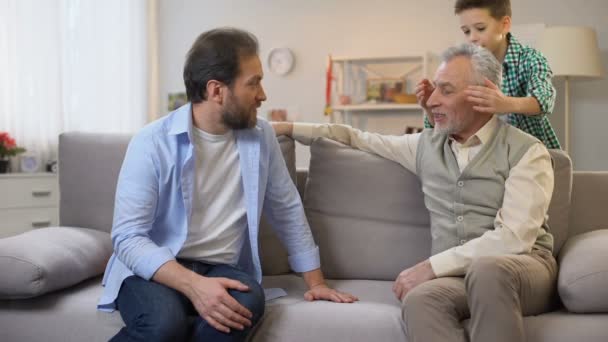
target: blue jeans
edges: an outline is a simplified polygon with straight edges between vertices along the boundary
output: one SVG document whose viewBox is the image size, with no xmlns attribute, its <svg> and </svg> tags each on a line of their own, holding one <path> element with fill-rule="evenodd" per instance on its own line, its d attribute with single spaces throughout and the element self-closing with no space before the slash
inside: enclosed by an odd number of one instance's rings
<svg viewBox="0 0 608 342">
<path fill-rule="evenodd" d="M 249 287 L 249 292 L 244 292 L 233 290 L 228 290 L 229 294 L 252 313 L 252 326 L 241 331 L 234 329 L 228 334 L 217 330 L 206 322 L 197 312 L 187 297 L 178 291 L 152 281 L 148 281 L 136 276 L 127 277 L 121 286 L 116 302 L 117 307 L 126 326 L 119 331 L 110 341 L 114 342 L 123 341 L 223 341 L 244 341 L 251 329 L 263 316 L 265 303 L 264 291 L 253 277 L 233 267 L 225 265 L 211 265 L 193 261 L 177 260 L 185 267 L 201 275 L 208 277 L 224 277 L 240 281 Z"/>
</svg>

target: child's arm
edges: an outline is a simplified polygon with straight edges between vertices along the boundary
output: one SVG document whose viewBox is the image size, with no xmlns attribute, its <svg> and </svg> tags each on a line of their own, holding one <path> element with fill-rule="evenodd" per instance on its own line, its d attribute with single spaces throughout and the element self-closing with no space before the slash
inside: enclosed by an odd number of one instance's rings
<svg viewBox="0 0 608 342">
<path fill-rule="evenodd" d="M 434 90 L 435 88 L 433 84 L 427 78 L 423 79 L 416 85 L 415 92 L 418 104 L 421 106 L 424 112 L 424 128 L 434 128 L 434 121 L 426 103 L 428 99 Z"/>
</svg>

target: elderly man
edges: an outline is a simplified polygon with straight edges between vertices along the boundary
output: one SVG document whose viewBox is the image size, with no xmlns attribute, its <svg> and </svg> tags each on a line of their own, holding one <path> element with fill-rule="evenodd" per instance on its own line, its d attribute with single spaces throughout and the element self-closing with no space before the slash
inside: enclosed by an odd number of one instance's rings
<svg viewBox="0 0 608 342">
<path fill-rule="evenodd" d="M 474 111 L 469 86 L 480 85 L 487 81 L 501 85 L 501 66 L 491 53 L 482 48 L 467 44 L 448 49 L 442 56 L 442 62 L 435 75 L 435 89 L 426 104 L 434 118 L 435 126 L 420 133 L 401 136 L 387 136 L 359 131 L 345 125 L 329 125 L 274 123 L 275 133 L 291 135 L 307 145 L 316 137 L 326 137 L 395 161 L 419 176 L 431 219 L 432 257 L 402 272 L 395 281 L 393 291 L 401 301 L 409 341 L 469 341 L 461 321 L 470 318 L 470 341 L 524 341 L 522 316 L 539 314 L 549 309 L 554 292 L 557 267 L 552 252 L 553 240 L 546 223 L 546 216 L 553 189 L 553 175 L 550 154 L 539 140 L 503 122 L 497 115 Z"/>
</svg>

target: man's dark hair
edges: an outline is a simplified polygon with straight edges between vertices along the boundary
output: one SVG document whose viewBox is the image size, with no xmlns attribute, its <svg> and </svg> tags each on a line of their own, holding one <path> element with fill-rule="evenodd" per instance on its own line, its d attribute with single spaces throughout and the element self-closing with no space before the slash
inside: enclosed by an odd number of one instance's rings
<svg viewBox="0 0 608 342">
<path fill-rule="evenodd" d="M 207 99 L 206 87 L 209 80 L 216 80 L 222 82 L 230 87 L 240 72 L 239 66 L 241 58 L 254 56 L 258 54 L 258 41 L 254 35 L 246 31 L 234 28 L 218 28 L 202 33 L 196 40 L 187 54 L 183 75 L 188 101 L 195 103 L 199 103 Z"/>
<path fill-rule="evenodd" d="M 511 17 L 512 14 L 510 0 L 457 0 L 454 8 L 457 15 L 466 10 L 473 9 L 488 9 L 491 16 L 495 19 L 499 20 L 506 16 Z"/>
</svg>

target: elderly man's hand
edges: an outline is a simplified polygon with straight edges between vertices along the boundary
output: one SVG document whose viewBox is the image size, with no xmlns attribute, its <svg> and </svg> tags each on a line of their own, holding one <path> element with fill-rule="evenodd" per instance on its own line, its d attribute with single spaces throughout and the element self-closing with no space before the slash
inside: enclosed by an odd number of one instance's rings
<svg viewBox="0 0 608 342">
<path fill-rule="evenodd" d="M 467 100 L 473 104 L 473 109 L 479 112 L 494 114 L 499 114 L 511 112 L 512 106 L 510 102 L 510 97 L 503 94 L 499 87 L 486 78 L 484 86 L 469 86 L 465 92 L 468 95 Z"/>
<path fill-rule="evenodd" d="M 348 293 L 338 291 L 327 286 L 323 284 L 314 287 L 305 293 L 304 297 L 307 301 L 324 300 L 330 301 L 338 303 L 352 303 L 359 300 L 357 297 Z"/>
<path fill-rule="evenodd" d="M 401 272 L 394 283 L 393 290 L 396 297 L 401 301 L 408 292 L 421 283 L 437 278 L 428 259 L 422 262 L 421 262 L 416 265 Z"/>
</svg>

